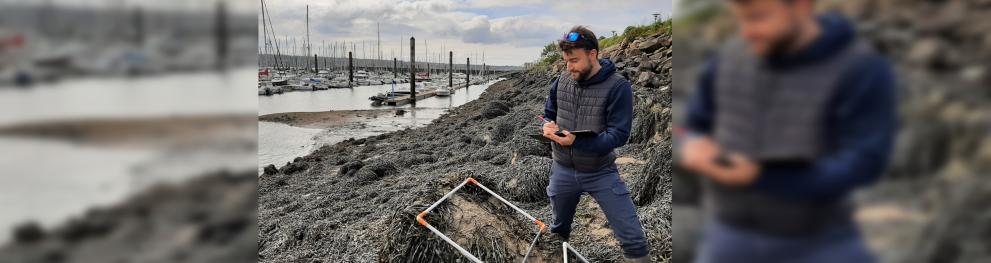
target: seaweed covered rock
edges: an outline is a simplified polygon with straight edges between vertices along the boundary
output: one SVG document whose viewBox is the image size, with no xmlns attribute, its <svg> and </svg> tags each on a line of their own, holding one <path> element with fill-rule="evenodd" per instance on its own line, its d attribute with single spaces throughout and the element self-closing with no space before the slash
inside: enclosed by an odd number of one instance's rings
<svg viewBox="0 0 991 263">
<path fill-rule="evenodd" d="M 482 109 L 481 116 L 486 119 L 490 119 L 498 117 L 504 115 L 510 111 L 510 105 L 504 101 L 497 100 L 489 103 Z"/>
<path fill-rule="evenodd" d="M 381 178 L 392 174 L 396 172 L 397 168 L 393 161 L 380 160 L 370 161 L 367 165 L 362 166 L 355 174 L 355 179 L 360 183 L 366 183 L 377 180 L 381 179 Z"/>
<path fill-rule="evenodd" d="M 545 191 L 550 179 L 550 167 L 552 160 L 546 157 L 532 156 L 523 156 L 512 168 L 511 175 L 507 180 L 503 181 L 500 188 L 507 193 L 511 200 L 516 200 L 524 202 L 531 202 L 547 200 L 547 196 Z"/>
</svg>

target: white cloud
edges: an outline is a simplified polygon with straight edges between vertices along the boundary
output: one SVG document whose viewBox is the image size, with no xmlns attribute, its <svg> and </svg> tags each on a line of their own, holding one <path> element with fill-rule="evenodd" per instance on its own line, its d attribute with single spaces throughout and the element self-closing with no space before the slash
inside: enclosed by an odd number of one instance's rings
<svg viewBox="0 0 991 263">
<path fill-rule="evenodd" d="M 305 5 L 310 4 L 310 33 L 314 43 L 341 41 L 376 41 L 376 24 L 380 25 L 384 53 L 395 53 L 404 49 L 398 46 L 400 38 L 407 42 L 410 36 L 416 36 L 417 40 L 433 43 L 430 48 L 439 47 L 441 42 L 447 47 L 459 49 L 456 53 L 479 53 L 485 49 L 489 61 L 494 59 L 516 65 L 535 59 L 542 46 L 559 38 L 569 27 L 580 24 L 588 26 L 599 35 L 609 35 L 611 30 L 621 31 L 628 25 L 650 22 L 650 13 L 672 10 L 670 1 L 644 0 L 622 1 L 604 1 L 574 0 L 570 1 L 498 0 L 467 1 L 463 0 L 372 0 L 366 1 L 338 0 L 324 1 L 284 0 L 280 1 L 266 1 L 278 36 L 295 36 L 298 41 L 305 38 Z M 511 57 L 502 58 L 502 53 Z"/>
</svg>

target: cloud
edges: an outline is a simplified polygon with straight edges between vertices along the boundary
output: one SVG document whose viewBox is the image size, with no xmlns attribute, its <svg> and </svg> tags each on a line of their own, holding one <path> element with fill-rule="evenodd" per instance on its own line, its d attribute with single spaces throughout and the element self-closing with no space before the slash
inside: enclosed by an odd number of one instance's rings
<svg viewBox="0 0 991 263">
<path fill-rule="evenodd" d="M 575 25 L 587 25 L 599 35 L 610 35 L 611 30 L 621 31 L 628 25 L 649 22 L 651 13 L 672 10 L 670 1 L 659 0 L 605 1 L 577 0 L 567 1 L 525 0 L 369 0 L 365 1 L 337 0 L 323 1 L 284 0 L 280 1 L 266 1 L 278 36 L 293 36 L 300 39 L 305 37 L 305 5 L 310 4 L 310 33 L 314 43 L 340 41 L 374 41 L 376 37 L 376 25 L 380 25 L 384 48 L 398 49 L 400 39 L 408 40 L 409 36 L 432 43 L 443 43 L 452 48 L 469 48 L 475 52 L 485 50 L 493 54 L 534 53 L 517 55 L 517 64 L 530 60 L 536 56 L 544 45 L 559 38 L 569 28 Z"/>
</svg>

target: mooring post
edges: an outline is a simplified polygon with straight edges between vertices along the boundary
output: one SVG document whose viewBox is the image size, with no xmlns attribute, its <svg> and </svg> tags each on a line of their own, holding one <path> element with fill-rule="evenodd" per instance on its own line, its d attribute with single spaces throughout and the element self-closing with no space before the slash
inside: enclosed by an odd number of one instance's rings
<svg viewBox="0 0 991 263">
<path fill-rule="evenodd" d="M 348 54 L 348 62 L 349 82 L 349 87 L 353 87 L 353 80 L 354 76 L 353 67 L 353 56 L 352 51 L 349 51 Z"/>
<path fill-rule="evenodd" d="M 449 51 L 449 89 L 453 89 L 453 51 Z"/>
<path fill-rule="evenodd" d="M 397 58 L 394 57 L 393 69 L 394 75 L 394 80 L 398 78 L 397 63 Z"/>
<path fill-rule="evenodd" d="M 470 87 L 470 57 L 468 58 L 466 58 L 466 88 Z"/>
<path fill-rule="evenodd" d="M 313 73 L 315 73 L 319 72 L 318 57 L 318 55 L 314 54 L 314 69 Z"/>
<path fill-rule="evenodd" d="M 415 38 L 411 36 L 410 41 L 410 86 L 411 96 L 410 98 L 411 102 L 410 102 L 415 108 L 416 100 L 416 86 L 415 88 L 416 80 L 415 57 Z"/>
</svg>

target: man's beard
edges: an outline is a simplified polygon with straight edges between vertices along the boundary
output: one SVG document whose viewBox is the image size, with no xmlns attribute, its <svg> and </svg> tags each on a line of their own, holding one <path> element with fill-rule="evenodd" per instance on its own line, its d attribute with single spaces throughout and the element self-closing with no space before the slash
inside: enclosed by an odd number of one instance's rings
<svg viewBox="0 0 991 263">
<path fill-rule="evenodd" d="M 791 28 L 790 30 L 774 41 L 770 44 L 769 49 L 767 53 L 768 57 L 775 57 L 783 55 L 788 53 L 794 49 L 794 45 L 796 45 L 799 37 L 801 34 L 799 27 L 796 25 Z"/>
<path fill-rule="evenodd" d="M 575 79 L 573 74 L 573 79 L 577 81 L 581 81 L 586 79 L 588 78 L 590 73 L 593 66 L 592 66 L 591 62 L 587 65 L 589 66 L 578 73 L 577 79 L 576 77 Z"/>
</svg>

